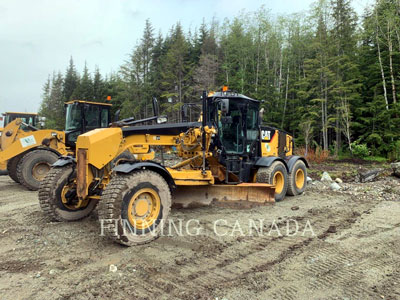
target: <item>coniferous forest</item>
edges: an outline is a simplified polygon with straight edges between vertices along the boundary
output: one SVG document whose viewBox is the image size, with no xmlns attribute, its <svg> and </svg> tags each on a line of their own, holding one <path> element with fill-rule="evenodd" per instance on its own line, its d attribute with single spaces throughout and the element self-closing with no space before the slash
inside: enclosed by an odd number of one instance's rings
<svg viewBox="0 0 400 300">
<path fill-rule="evenodd" d="M 180 121 L 180 108 L 183 103 L 199 103 L 202 90 L 215 91 L 226 85 L 231 89 L 256 99 L 264 100 L 264 123 L 284 129 L 295 137 L 297 147 L 302 146 L 306 149 L 317 149 L 336 156 L 353 155 L 360 157 L 376 156 L 400 160 L 400 105 L 399 101 L 400 81 L 400 2 L 395 0 L 378 0 L 361 15 L 356 14 L 349 0 L 317 0 L 307 13 L 276 16 L 263 7 L 254 12 L 245 12 L 229 20 L 214 20 L 204 23 L 196 30 L 186 31 L 178 22 L 164 36 L 147 20 L 141 37 L 125 62 L 113 74 L 102 74 L 99 69 L 89 70 L 85 64 L 84 70 L 77 70 L 71 57 L 65 72 L 55 72 L 45 81 L 40 115 L 47 117 L 46 127 L 64 129 L 63 105 L 66 100 L 77 99 L 104 102 L 108 95 L 112 97 L 113 111 L 121 108 L 121 117 L 145 118 L 152 115 L 151 99 L 155 95 L 161 104 L 162 113 L 168 115 L 170 123 Z"/>
</svg>

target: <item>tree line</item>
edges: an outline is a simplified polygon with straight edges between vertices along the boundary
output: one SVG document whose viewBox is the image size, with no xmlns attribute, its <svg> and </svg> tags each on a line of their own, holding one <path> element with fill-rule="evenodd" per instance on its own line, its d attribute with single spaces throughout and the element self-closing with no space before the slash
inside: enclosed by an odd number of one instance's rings
<svg viewBox="0 0 400 300">
<path fill-rule="evenodd" d="M 185 32 L 179 22 L 164 36 L 160 33 L 156 34 L 150 20 L 146 21 L 142 37 L 117 72 L 103 76 L 97 67 L 92 74 L 86 66 L 81 74 L 76 70 L 72 57 L 65 73 L 56 72 L 45 82 L 40 114 L 48 118 L 47 126 L 63 129 L 63 102 L 72 99 L 103 101 L 111 95 L 114 110 L 121 109 L 121 117 L 145 118 L 152 115 L 151 100 L 154 95 L 160 100 L 162 113 L 168 115 L 170 122 L 180 121 L 180 107 L 185 103 L 200 103 L 201 90 L 216 91 L 226 84 L 232 90 L 263 101 L 265 123 L 284 129 L 295 137 L 297 145 L 304 145 L 306 149 L 318 147 L 335 155 L 364 151 L 364 155 L 384 156 L 395 159 L 400 153 L 400 106 L 398 98 L 400 83 L 400 2 L 395 0 L 378 0 L 359 17 L 353 9 L 350 0 L 317 0 L 307 13 L 275 16 L 263 7 L 254 12 L 243 13 L 233 18 L 222 21 L 215 19 L 208 23 L 204 22 L 197 30 Z"/>
</svg>

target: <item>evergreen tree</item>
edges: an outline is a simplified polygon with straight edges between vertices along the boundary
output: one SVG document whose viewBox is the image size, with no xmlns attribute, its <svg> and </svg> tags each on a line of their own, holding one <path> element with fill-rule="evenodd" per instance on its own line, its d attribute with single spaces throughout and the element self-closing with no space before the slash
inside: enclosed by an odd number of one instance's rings
<svg viewBox="0 0 400 300">
<path fill-rule="evenodd" d="M 79 82 L 79 86 L 75 89 L 72 95 L 73 98 L 76 99 L 89 101 L 93 101 L 94 95 L 93 82 L 91 76 L 87 67 L 86 61 L 84 67 L 83 71 L 82 76 Z"/>
<path fill-rule="evenodd" d="M 104 81 L 99 69 L 96 65 L 93 80 L 93 101 L 100 102 L 104 102 L 108 96 L 106 90 L 106 82 Z"/>
<path fill-rule="evenodd" d="M 142 37 L 118 72 L 103 77 L 97 67 L 92 78 L 86 64 L 80 79 L 71 57 L 64 79 L 60 74 L 55 74 L 43 87 L 41 114 L 60 127 L 62 117 L 60 113 L 63 101 L 76 97 L 87 100 L 103 101 L 108 95 L 112 97 L 113 111 L 121 108 L 121 117 L 143 118 L 152 115 L 150 100 L 154 96 L 160 99 L 162 114 L 167 114 L 171 122 L 180 120 L 179 109 L 183 103 L 198 101 L 201 90 L 217 90 L 226 83 L 231 89 L 257 99 L 263 99 L 264 121 L 270 125 L 283 128 L 295 137 L 296 143 L 311 147 L 317 146 L 336 154 L 342 151 L 351 151 L 353 142 L 366 143 L 374 155 L 392 156 L 400 137 L 400 104 L 398 98 L 400 78 L 400 1 L 390 0 L 377 0 L 363 15 L 361 24 L 357 27 L 357 15 L 351 7 L 351 0 L 315 0 L 312 9 L 306 14 L 295 14 L 275 17 L 263 7 L 255 12 L 243 13 L 232 19 L 227 19 L 221 27 L 214 18 L 209 24 L 204 20 L 198 29 L 185 32 L 178 22 L 165 37 L 160 32 L 155 38 L 150 20 L 146 20 Z"/>
<path fill-rule="evenodd" d="M 71 56 L 69 63 L 69 65 L 67 69 L 64 81 L 63 90 L 64 99 L 67 101 L 72 99 L 73 94 L 76 88 L 78 87 L 79 83 L 79 77 L 76 70 L 73 60 Z"/>
</svg>

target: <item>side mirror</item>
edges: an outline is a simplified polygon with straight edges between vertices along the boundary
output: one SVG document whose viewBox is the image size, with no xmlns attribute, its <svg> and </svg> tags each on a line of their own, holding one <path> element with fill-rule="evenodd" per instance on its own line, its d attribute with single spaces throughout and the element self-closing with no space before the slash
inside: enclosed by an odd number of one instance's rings
<svg viewBox="0 0 400 300">
<path fill-rule="evenodd" d="M 119 121 L 120 113 L 121 110 L 119 108 L 115 113 L 114 118 L 114 122 L 115 122 Z"/>
<path fill-rule="evenodd" d="M 188 122 L 188 106 L 184 104 L 181 108 L 181 113 L 182 121 L 184 122 Z"/>
<path fill-rule="evenodd" d="M 157 124 L 163 124 L 168 122 L 168 120 L 167 116 L 159 116 L 161 117 L 157 117 Z"/>
<path fill-rule="evenodd" d="M 158 116 L 159 114 L 159 108 L 158 101 L 155 96 L 154 98 L 153 96 L 153 102 L 152 100 L 153 108 L 153 112 L 154 116 Z"/>
<path fill-rule="evenodd" d="M 227 114 L 229 111 L 229 99 L 221 99 L 221 110 L 222 114 Z"/>
</svg>

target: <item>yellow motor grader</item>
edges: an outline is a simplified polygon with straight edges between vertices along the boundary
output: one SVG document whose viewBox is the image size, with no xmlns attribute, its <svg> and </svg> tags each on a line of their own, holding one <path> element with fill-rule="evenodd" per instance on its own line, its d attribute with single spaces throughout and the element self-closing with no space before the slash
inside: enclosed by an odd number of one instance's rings
<svg viewBox="0 0 400 300">
<path fill-rule="evenodd" d="M 157 124 L 147 125 L 139 125 L 149 119 L 136 121 L 135 126 L 120 126 L 116 124 L 111 128 L 93 130 L 78 137 L 76 147 L 76 157 L 61 157 L 47 174 L 39 190 L 39 200 L 42 210 L 55 221 L 74 221 L 87 217 L 99 202 L 98 211 L 105 235 L 117 242 L 129 246 L 149 242 L 159 235 L 169 214 L 173 202 L 186 200 L 190 202 L 197 201 L 246 202 L 264 203 L 282 200 L 286 194 L 293 195 L 302 194 L 306 187 L 308 162 L 303 158 L 293 155 L 293 138 L 286 133 L 273 127 L 261 125 L 260 102 L 235 92 L 225 91 L 208 94 L 204 92 L 202 98 L 202 122 L 165 123 L 167 117 L 156 117 Z M 155 148 L 160 148 L 166 151 L 175 150 L 180 159 L 175 165 L 167 166 L 153 161 Z M 114 163 L 113 159 L 127 150 L 134 154 L 135 159 L 121 159 Z M 155 115 L 158 116 L 157 102 L 155 102 Z"/>
<path fill-rule="evenodd" d="M 76 100 L 65 103 L 66 115 L 66 120 L 65 131 L 61 131 L 49 129 L 40 129 L 36 127 L 37 122 L 36 115 L 33 115 L 29 118 L 24 116 L 17 118 L 7 118 L 8 121 L 2 132 L 0 139 L 0 166 L 6 166 L 9 176 L 15 181 L 23 185 L 31 190 L 38 190 L 41 181 L 49 170 L 52 164 L 57 161 L 58 157 L 64 155 L 73 155 L 75 152 L 75 143 L 78 136 L 83 133 L 96 128 L 108 127 L 110 122 L 110 110 L 111 104 L 107 103 L 100 103 Z"/>
</svg>

